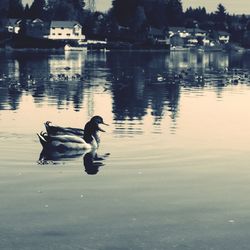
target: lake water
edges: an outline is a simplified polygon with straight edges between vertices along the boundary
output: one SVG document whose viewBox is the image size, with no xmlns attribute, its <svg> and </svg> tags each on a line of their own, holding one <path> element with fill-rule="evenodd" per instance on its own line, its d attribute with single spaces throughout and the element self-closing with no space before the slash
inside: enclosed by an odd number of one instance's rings
<svg viewBox="0 0 250 250">
<path fill-rule="evenodd" d="M 60 54 L 30 53 L 26 52 L 0 53 L 0 200 L 0 249 L 34 250 L 51 249 L 121 250 L 134 249 L 222 250 L 249 249 L 250 211 L 250 111 L 250 54 L 204 53 L 160 52 L 87 52 Z M 101 134 L 101 143 L 97 153 L 100 159 L 93 159 L 86 154 L 71 158 L 40 155 L 42 149 L 36 134 L 45 129 L 43 123 L 49 121 L 62 126 L 82 127 L 95 114 L 101 115 L 110 126 L 105 128 L 106 132 Z"/>
</svg>

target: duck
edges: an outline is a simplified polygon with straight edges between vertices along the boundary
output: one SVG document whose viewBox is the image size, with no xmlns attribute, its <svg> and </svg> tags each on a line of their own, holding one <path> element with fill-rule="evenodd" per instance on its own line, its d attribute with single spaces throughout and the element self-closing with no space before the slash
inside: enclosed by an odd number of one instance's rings
<svg viewBox="0 0 250 250">
<path fill-rule="evenodd" d="M 108 124 L 104 123 L 102 116 L 94 116 L 86 123 L 83 130 L 75 128 L 71 128 L 67 127 L 67 128 L 56 126 L 50 126 L 50 122 L 46 122 L 45 125 L 47 131 L 37 134 L 40 142 L 42 146 L 44 151 L 57 151 L 61 153 L 65 153 L 82 151 L 94 148 L 98 148 L 100 140 L 98 133 L 99 131 L 106 132 L 98 125 L 102 124 L 108 126 Z"/>
</svg>

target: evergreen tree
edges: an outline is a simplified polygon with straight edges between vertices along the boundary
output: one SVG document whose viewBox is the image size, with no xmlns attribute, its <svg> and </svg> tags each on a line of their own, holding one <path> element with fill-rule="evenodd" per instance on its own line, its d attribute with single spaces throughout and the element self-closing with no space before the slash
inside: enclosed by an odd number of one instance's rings
<svg viewBox="0 0 250 250">
<path fill-rule="evenodd" d="M 8 5 L 9 1 L 7 0 L 1 0 L 0 3 L 0 18 L 5 18 L 7 14 L 9 7 L 8 9 Z"/>
<path fill-rule="evenodd" d="M 22 3 L 22 1 L 20 0 L 9 0 L 8 17 L 11 18 L 22 18 L 24 14 L 24 9 Z"/>
<path fill-rule="evenodd" d="M 29 19 L 30 17 L 30 9 L 28 4 L 26 4 L 24 10 L 24 17 L 25 19 Z"/>
<path fill-rule="evenodd" d="M 47 11 L 48 9 L 48 18 L 51 20 L 72 20 L 81 21 L 84 14 L 84 8 L 85 4 L 83 0 L 48 0 Z"/>
<path fill-rule="evenodd" d="M 125 0 L 127 1 L 121 0 L 113 0 L 112 4 L 113 6 L 112 12 L 114 16 L 114 17 L 118 22 L 121 25 L 126 26 L 130 26 L 131 22 L 131 21 L 135 16 L 137 8 L 139 5 L 139 0 Z"/>
<path fill-rule="evenodd" d="M 169 25 L 174 26 L 178 26 L 183 24 L 183 13 L 182 4 L 180 0 L 168 0 L 168 2 L 166 6 L 166 14 L 168 22 Z"/>
<path fill-rule="evenodd" d="M 223 22 L 227 21 L 226 20 L 227 13 L 226 12 L 226 8 L 221 4 L 220 3 L 217 7 L 217 11 L 215 12 L 217 21 L 222 23 Z"/>
<path fill-rule="evenodd" d="M 185 13 L 185 18 L 191 19 L 195 20 L 199 22 L 204 22 L 208 20 L 208 16 L 205 8 L 203 7 L 204 8 L 199 7 L 194 9 L 191 7 L 187 9 Z"/>
<path fill-rule="evenodd" d="M 30 5 L 29 14 L 30 18 L 35 19 L 35 18 L 39 18 L 42 19 L 44 17 L 46 4 L 45 0 L 34 0 L 31 6 Z"/>
</svg>

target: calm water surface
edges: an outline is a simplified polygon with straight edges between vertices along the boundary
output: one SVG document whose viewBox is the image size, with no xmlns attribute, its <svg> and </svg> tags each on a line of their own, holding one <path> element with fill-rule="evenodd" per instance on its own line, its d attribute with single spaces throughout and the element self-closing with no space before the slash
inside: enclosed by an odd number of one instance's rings
<svg viewBox="0 0 250 250">
<path fill-rule="evenodd" d="M 89 249 L 93 250 L 132 249 L 219 249 L 249 249 L 250 213 L 250 151 L 249 145 L 250 137 L 250 54 L 209 53 L 205 54 L 194 53 L 134 52 L 90 52 L 62 54 L 14 53 L 0 52 L 0 65 L 0 207 L 0 249 Z M 40 155 L 42 149 L 36 134 L 45 129 L 43 123 L 47 121 L 66 126 L 82 127 L 89 118 L 98 113 L 110 124 L 102 135 L 101 145 L 97 152 L 99 160 L 87 154 L 69 158 L 65 156 Z"/>
</svg>

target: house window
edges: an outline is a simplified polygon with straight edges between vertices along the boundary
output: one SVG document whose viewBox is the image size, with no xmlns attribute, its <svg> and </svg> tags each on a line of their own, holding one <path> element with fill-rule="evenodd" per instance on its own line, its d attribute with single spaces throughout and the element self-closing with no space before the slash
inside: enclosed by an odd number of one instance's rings
<svg viewBox="0 0 250 250">
<path fill-rule="evenodd" d="M 64 28 L 65 27 L 61 27 L 62 31 Z"/>
<path fill-rule="evenodd" d="M 70 33 L 65 34 L 68 36 L 70 36 Z"/>
<path fill-rule="evenodd" d="M 63 34 L 62 33 L 58 33 L 59 36 Z"/>
<path fill-rule="evenodd" d="M 79 33 L 75 33 L 76 36 L 79 36 Z"/>
<path fill-rule="evenodd" d="M 52 27 L 52 29 L 55 29 L 55 27 Z"/>
<path fill-rule="evenodd" d="M 53 37 L 55 34 L 56 33 L 52 33 Z"/>
</svg>

